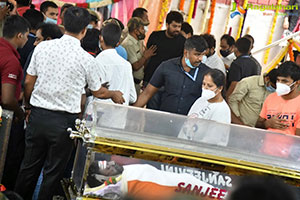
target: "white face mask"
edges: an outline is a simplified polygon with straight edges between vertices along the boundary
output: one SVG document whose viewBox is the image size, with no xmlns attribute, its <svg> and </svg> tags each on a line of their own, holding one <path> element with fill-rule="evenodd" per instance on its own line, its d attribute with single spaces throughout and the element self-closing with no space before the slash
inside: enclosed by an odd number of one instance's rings
<svg viewBox="0 0 300 200">
<path fill-rule="evenodd" d="M 149 29 L 148 26 L 144 26 L 145 32 L 148 32 Z"/>
<path fill-rule="evenodd" d="M 202 93 L 201 97 L 207 100 L 209 100 L 215 97 L 216 95 L 215 90 L 213 91 L 203 88 L 202 89 Z"/>
<path fill-rule="evenodd" d="M 288 85 L 280 83 L 277 82 L 276 85 L 276 92 L 278 96 L 282 96 L 290 93 L 291 91 L 291 86 L 292 86 L 297 82 L 295 82 L 288 86 Z"/>
</svg>

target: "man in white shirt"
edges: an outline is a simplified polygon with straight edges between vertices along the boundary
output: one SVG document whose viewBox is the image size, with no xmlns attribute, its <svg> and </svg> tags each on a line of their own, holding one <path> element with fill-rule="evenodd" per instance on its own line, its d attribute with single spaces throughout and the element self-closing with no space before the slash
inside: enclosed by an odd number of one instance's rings
<svg viewBox="0 0 300 200">
<path fill-rule="evenodd" d="M 224 64 L 226 69 L 228 70 L 231 64 L 236 58 L 235 54 L 234 53 L 234 47 L 235 41 L 233 37 L 227 34 L 225 34 L 221 37 L 220 44 L 220 52 L 221 58 Z"/>
<path fill-rule="evenodd" d="M 137 97 L 133 77 L 131 64 L 120 56 L 115 49 L 119 42 L 121 34 L 121 30 L 117 24 L 111 23 L 107 23 L 103 28 L 101 32 L 100 39 L 100 44 L 103 51 L 96 57 L 96 61 L 98 65 L 98 69 L 100 77 L 103 82 L 108 82 L 109 88 L 111 90 L 120 90 L 123 94 L 125 101 L 125 105 L 133 104 L 136 100 Z M 111 99 L 100 100 L 105 101 L 112 102 Z"/>
<path fill-rule="evenodd" d="M 216 46 L 216 41 L 213 35 L 207 34 L 203 34 L 203 36 L 206 41 L 208 45 L 208 51 L 206 55 L 207 55 L 207 59 L 202 62 L 212 69 L 218 69 L 223 72 L 226 77 L 226 71 L 225 66 L 221 59 L 217 54 L 215 50 Z"/>
<path fill-rule="evenodd" d="M 119 42 L 121 34 L 121 29 L 117 24 L 113 23 L 107 23 L 103 28 L 101 32 L 100 39 L 100 44 L 103 51 L 96 57 L 96 61 L 98 65 L 98 69 L 100 77 L 103 82 L 107 82 L 110 90 L 120 90 L 123 94 L 125 101 L 125 105 L 133 104 L 136 101 L 137 97 L 134 81 L 132 73 L 132 69 L 131 64 L 120 56 L 115 49 Z M 105 111 L 109 114 L 100 120 L 101 126 L 104 126 L 122 129 L 126 124 L 127 108 L 119 107 L 105 107 L 101 109 L 110 109 Z M 112 102 L 110 99 L 94 99 L 97 101 Z M 87 111 L 87 114 L 91 110 L 92 104 L 89 104 Z"/>
<path fill-rule="evenodd" d="M 101 82 L 96 68 L 96 64 L 93 57 L 83 50 L 80 45 L 80 41 L 85 35 L 90 18 L 88 11 L 82 8 L 74 7 L 68 9 L 64 15 L 65 34 L 62 38 L 41 42 L 35 49 L 29 66 L 27 72 L 25 83 L 25 101 L 27 109 L 31 109 L 30 115 L 25 137 L 26 145 L 25 155 L 22 163 L 17 182 L 14 190 L 25 199 L 31 199 L 41 170 L 43 167 L 43 179 L 38 198 L 43 200 L 50 199 L 54 196 L 63 194 L 60 182 L 74 146 L 74 142 L 69 137 L 67 128 L 74 127 L 74 122 L 81 110 L 81 96 L 83 90 L 87 83 L 93 95 L 99 98 L 112 98 L 114 102 L 121 103 L 125 102 L 120 91 L 109 91 L 105 88 L 101 86 Z"/>
</svg>

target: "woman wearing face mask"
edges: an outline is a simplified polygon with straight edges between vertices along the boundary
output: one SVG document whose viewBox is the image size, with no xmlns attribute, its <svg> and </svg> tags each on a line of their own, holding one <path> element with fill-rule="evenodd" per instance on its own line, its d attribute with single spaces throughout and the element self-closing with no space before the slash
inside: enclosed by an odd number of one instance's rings
<svg viewBox="0 0 300 200">
<path fill-rule="evenodd" d="M 198 118 L 213 120 L 218 122 L 227 123 L 231 123 L 231 116 L 230 109 L 224 99 L 222 95 L 222 91 L 225 85 L 225 77 L 222 71 L 215 69 L 210 69 L 205 73 L 202 86 L 202 93 L 201 97 L 196 100 L 189 111 L 188 116 Z"/>
</svg>

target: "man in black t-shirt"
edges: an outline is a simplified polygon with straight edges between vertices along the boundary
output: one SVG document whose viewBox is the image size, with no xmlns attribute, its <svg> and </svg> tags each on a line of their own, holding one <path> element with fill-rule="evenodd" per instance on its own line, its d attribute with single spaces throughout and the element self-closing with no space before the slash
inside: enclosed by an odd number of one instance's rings
<svg viewBox="0 0 300 200">
<path fill-rule="evenodd" d="M 166 22 L 166 30 L 152 32 L 148 40 L 147 44 L 147 48 L 149 48 L 153 45 L 157 45 L 156 55 L 151 58 L 148 63 L 145 69 L 145 74 L 144 81 L 149 82 L 154 72 L 161 63 L 169 59 L 181 56 L 183 52 L 185 39 L 180 33 L 181 27 L 183 20 L 182 14 L 176 11 L 172 11 L 167 15 Z"/>
<path fill-rule="evenodd" d="M 149 48 L 154 44 L 157 48 L 155 56 L 151 57 L 148 63 L 145 68 L 144 81 L 144 86 L 146 86 L 150 80 L 155 71 L 162 62 L 173 58 L 181 56 L 183 52 L 185 39 L 180 33 L 181 29 L 181 26 L 183 22 L 183 16 L 178 11 L 172 11 L 167 14 L 166 20 L 166 30 L 152 32 L 148 40 L 147 44 L 147 48 Z M 158 109 L 160 102 L 160 92 L 153 99 L 149 101 L 147 107 L 153 109 Z"/>
<path fill-rule="evenodd" d="M 234 90 L 238 82 L 244 78 L 249 76 L 258 75 L 258 67 L 255 61 L 250 57 L 249 52 L 251 45 L 251 43 L 249 39 L 243 38 L 241 38 L 236 41 L 234 51 L 236 57 L 237 57 L 232 63 L 229 69 L 227 83 L 227 87 L 228 89 L 226 95 L 227 100 L 228 98 Z"/>
</svg>

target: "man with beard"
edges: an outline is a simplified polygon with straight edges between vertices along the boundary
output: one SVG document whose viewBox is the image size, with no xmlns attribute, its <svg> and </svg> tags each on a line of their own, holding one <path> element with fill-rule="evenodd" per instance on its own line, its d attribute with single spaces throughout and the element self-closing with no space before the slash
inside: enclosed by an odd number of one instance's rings
<svg viewBox="0 0 300 200">
<path fill-rule="evenodd" d="M 155 71 L 162 62 L 168 60 L 172 58 L 179 57 L 182 55 L 184 47 L 185 38 L 180 34 L 181 28 L 183 21 L 183 17 L 180 12 L 174 11 L 170 11 L 166 18 L 166 30 L 152 32 L 148 40 L 147 44 L 147 48 L 149 48 L 153 45 L 156 45 L 157 49 L 156 51 L 156 55 L 152 56 L 149 61 L 146 67 L 145 66 L 144 87 L 148 84 L 151 78 Z M 147 107 L 153 109 L 157 109 L 160 105 L 159 100 L 160 102 L 160 96 L 161 92 L 159 92 L 158 95 L 153 98 L 148 102 Z"/>
<path fill-rule="evenodd" d="M 233 51 L 234 49 L 234 47 L 235 41 L 233 37 L 227 34 L 225 34 L 221 37 L 220 42 L 220 52 L 221 58 L 224 64 L 226 69 L 228 70 L 231 64 L 236 58 Z"/>
<path fill-rule="evenodd" d="M 142 20 L 143 19 L 136 17 L 134 17 L 129 20 L 127 27 L 128 27 L 129 34 L 125 39 L 122 44 L 122 46 L 126 49 L 128 56 L 128 60 L 131 64 L 132 66 L 135 85 L 137 95 L 141 94 L 140 93 L 141 85 L 140 85 L 144 77 L 144 66 L 147 60 L 152 57 L 155 53 L 156 47 L 157 46 L 153 45 L 148 49 L 144 50 L 143 39 L 144 41 L 145 35 L 145 30 L 144 26 L 148 24 Z"/>
</svg>

